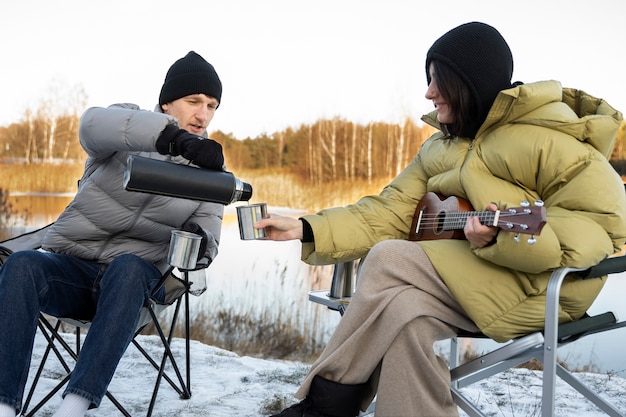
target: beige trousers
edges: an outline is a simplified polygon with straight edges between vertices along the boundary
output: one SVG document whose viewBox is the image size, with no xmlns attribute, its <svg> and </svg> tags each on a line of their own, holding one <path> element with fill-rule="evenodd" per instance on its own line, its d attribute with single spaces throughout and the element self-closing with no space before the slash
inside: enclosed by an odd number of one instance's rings
<svg viewBox="0 0 626 417">
<path fill-rule="evenodd" d="M 387 240 L 374 246 L 364 261 L 359 274 L 355 295 L 321 356 L 313 365 L 303 384 L 296 394 L 297 398 L 304 398 L 308 392 L 312 378 L 316 375 L 344 384 L 369 383 L 371 390 L 361 405 L 363 411 L 377 394 L 376 417 L 456 416 L 458 412 L 451 397 L 449 370 L 446 362 L 434 353 L 433 342 L 453 337 L 457 329 L 479 331 L 453 297 L 418 244 L 401 240 Z"/>
</svg>

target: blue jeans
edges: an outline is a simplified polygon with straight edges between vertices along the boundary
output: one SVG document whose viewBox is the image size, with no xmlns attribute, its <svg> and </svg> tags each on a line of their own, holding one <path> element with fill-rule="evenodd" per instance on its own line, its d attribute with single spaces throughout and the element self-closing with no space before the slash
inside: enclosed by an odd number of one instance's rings
<svg viewBox="0 0 626 417">
<path fill-rule="evenodd" d="M 155 266 L 132 254 L 121 255 L 107 265 L 62 254 L 56 254 L 37 251 L 19 251 L 10 256 L 0 271 L 0 403 L 8 404 L 20 411 L 29 368 L 39 312 L 44 312 L 53 316 L 91 320 L 91 324 L 70 380 L 64 394 L 72 393 L 88 399 L 94 407 L 98 407 L 114 374 L 116 367 L 134 335 L 142 307 L 147 304 L 152 292 L 161 278 L 161 273 Z"/>
</svg>

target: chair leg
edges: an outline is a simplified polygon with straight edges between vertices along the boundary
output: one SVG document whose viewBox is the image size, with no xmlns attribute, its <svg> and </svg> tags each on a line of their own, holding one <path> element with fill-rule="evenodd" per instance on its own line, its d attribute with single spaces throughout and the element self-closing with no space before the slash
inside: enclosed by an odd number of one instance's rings
<svg viewBox="0 0 626 417">
<path fill-rule="evenodd" d="M 457 336 L 450 339 L 450 343 L 449 364 L 450 369 L 456 368 L 459 364 L 459 345 Z M 458 384 L 457 379 L 453 379 L 451 382 L 453 388 L 458 388 Z"/>
<path fill-rule="evenodd" d="M 54 341 L 61 343 L 66 351 L 75 359 L 76 358 L 72 349 L 64 340 L 60 338 L 58 331 L 62 322 L 58 321 L 53 327 L 46 318 L 40 315 L 38 326 L 42 334 L 47 339 L 47 345 L 36 373 L 23 406 L 22 411 L 24 417 L 32 417 L 44 405 L 68 382 L 71 375 L 71 369 L 61 354 Z M 56 386 L 27 413 L 29 407 L 49 355 L 52 350 L 67 374 Z"/>
<path fill-rule="evenodd" d="M 47 343 L 46 349 L 43 356 L 23 407 L 22 412 L 22 417 L 32 417 L 51 399 L 65 386 L 71 377 L 72 371 L 56 344 L 60 344 L 63 349 L 76 362 L 80 349 L 80 328 L 76 326 L 76 347 L 72 348 L 59 334 L 59 329 L 62 322 L 59 321 L 53 326 L 44 316 L 40 314 L 38 326 L 42 334 L 46 339 Z M 51 350 L 54 353 L 67 374 L 56 386 L 29 411 L 27 411 Z M 125 417 L 132 417 L 113 395 L 107 390 L 105 395 Z"/>
<path fill-rule="evenodd" d="M 155 405 L 157 396 L 162 378 L 166 380 L 175 391 L 177 391 L 181 399 L 187 399 L 191 398 L 190 385 L 190 344 L 188 340 L 186 343 L 186 363 L 187 381 L 184 380 L 177 363 L 171 350 L 171 344 L 181 308 L 182 296 L 176 303 L 168 335 L 166 337 L 153 309 L 148 307 L 149 314 L 164 347 L 164 351 L 160 364 L 157 364 L 135 339 L 133 339 L 133 344 L 153 366 L 158 372 L 156 381 L 147 414 L 147 417 L 151 416 Z M 186 307 L 185 312 L 185 328 L 187 340 L 189 337 L 189 310 L 188 297 L 185 300 Z M 173 381 L 165 371 L 168 358 L 178 380 L 178 384 Z M 141 333 L 141 328 L 137 333 Z"/>
<path fill-rule="evenodd" d="M 611 404 L 598 395 L 597 393 L 590 389 L 577 378 L 559 364 L 557 364 L 556 372 L 559 377 L 564 381 L 583 395 L 588 400 L 602 410 L 608 415 L 612 417 L 624 417 L 624 414 L 621 412 Z"/>
<path fill-rule="evenodd" d="M 186 386 L 189 397 L 184 399 L 189 399 L 191 396 L 191 380 L 190 347 L 190 318 L 189 293 L 188 290 L 185 294 L 185 329 L 186 361 Z M 185 281 L 188 281 L 187 274 L 185 271 Z"/>
<path fill-rule="evenodd" d="M 47 337 L 48 342 L 40 363 L 26 398 L 23 405 L 23 411 L 26 411 L 32 399 L 32 397 L 35 391 L 35 388 L 43 371 L 45 362 L 46 362 L 50 352 L 52 350 L 50 341 Z M 57 322 L 56 329 L 58 329 L 61 324 Z M 38 326 L 42 326 L 41 323 L 38 323 Z"/>
<path fill-rule="evenodd" d="M 470 417 L 486 417 L 478 408 L 478 407 L 463 395 L 455 388 L 452 388 L 451 391 L 453 399 L 456 405 L 462 409 Z"/>
</svg>

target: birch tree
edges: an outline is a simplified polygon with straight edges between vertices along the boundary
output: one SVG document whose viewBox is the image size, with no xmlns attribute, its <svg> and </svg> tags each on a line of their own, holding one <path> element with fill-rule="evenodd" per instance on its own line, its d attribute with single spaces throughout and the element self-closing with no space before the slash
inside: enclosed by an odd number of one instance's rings
<svg viewBox="0 0 626 417">
<path fill-rule="evenodd" d="M 399 131 L 398 138 L 396 142 L 396 166 L 394 176 L 398 175 L 398 173 L 402 170 L 404 163 L 405 133 L 405 125 L 401 126 L 398 126 L 397 131 Z"/>
<path fill-rule="evenodd" d="M 373 172 L 372 163 L 372 159 L 373 137 L 373 123 L 370 123 L 368 131 L 367 148 L 367 155 L 366 159 L 367 167 L 367 177 L 368 185 L 371 185 L 372 181 Z"/>
<path fill-rule="evenodd" d="M 30 164 L 33 162 L 32 151 L 35 146 L 35 133 L 33 115 L 31 110 L 27 108 L 25 116 L 25 120 L 27 127 L 27 134 L 25 152 L 24 158 L 27 163 Z"/>
<path fill-rule="evenodd" d="M 356 174 L 356 161 L 358 141 L 357 134 L 358 130 L 358 126 L 356 123 L 352 123 L 352 132 L 350 145 L 350 149 L 349 158 L 350 158 L 349 171 L 348 175 L 350 179 L 354 179 Z"/>
<path fill-rule="evenodd" d="M 330 179 L 335 181 L 336 177 L 337 166 L 336 157 L 336 144 L 337 140 L 336 131 L 336 126 L 337 120 L 336 118 L 331 121 L 323 120 L 320 122 L 319 143 L 324 154 L 328 157 L 330 164 Z M 320 172 L 324 172 L 323 166 L 319 167 L 322 168 Z"/>
</svg>

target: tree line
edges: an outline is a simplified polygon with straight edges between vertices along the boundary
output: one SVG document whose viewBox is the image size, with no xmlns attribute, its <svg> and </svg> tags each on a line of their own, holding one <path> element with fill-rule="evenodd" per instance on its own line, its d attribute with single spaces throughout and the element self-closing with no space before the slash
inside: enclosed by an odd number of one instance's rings
<svg viewBox="0 0 626 417">
<path fill-rule="evenodd" d="M 433 132 L 433 128 L 407 118 L 401 123 L 372 122 L 364 125 L 337 117 L 330 119 L 321 119 L 312 124 L 304 124 L 271 134 L 262 134 L 253 138 L 239 139 L 230 134 L 219 131 L 212 132 L 210 136 L 223 145 L 227 168 L 234 172 L 242 170 L 286 170 L 313 184 L 342 180 L 365 180 L 369 182 L 376 178 L 391 178 L 398 174 L 418 152 L 422 144 Z M 27 111 L 22 121 L 0 128 L 0 162 L 34 164 L 45 162 L 84 161 L 85 155 L 78 141 L 79 115 L 74 111 L 56 114 L 43 108 L 36 111 Z M 621 175 L 626 175 L 626 123 L 622 123 L 610 161 Z"/>
<path fill-rule="evenodd" d="M 296 128 L 291 128 L 273 134 L 240 140 L 222 132 L 216 132 L 211 136 L 223 145 L 227 167 L 235 171 L 243 169 L 285 169 L 314 184 L 340 180 L 364 179 L 370 181 L 376 178 L 396 176 L 415 155 L 422 144 L 435 131 L 431 127 L 417 124 L 408 118 L 399 124 L 380 122 L 371 122 L 365 126 L 336 117 L 331 119 L 321 119 L 312 124 L 303 124 Z"/>
</svg>

